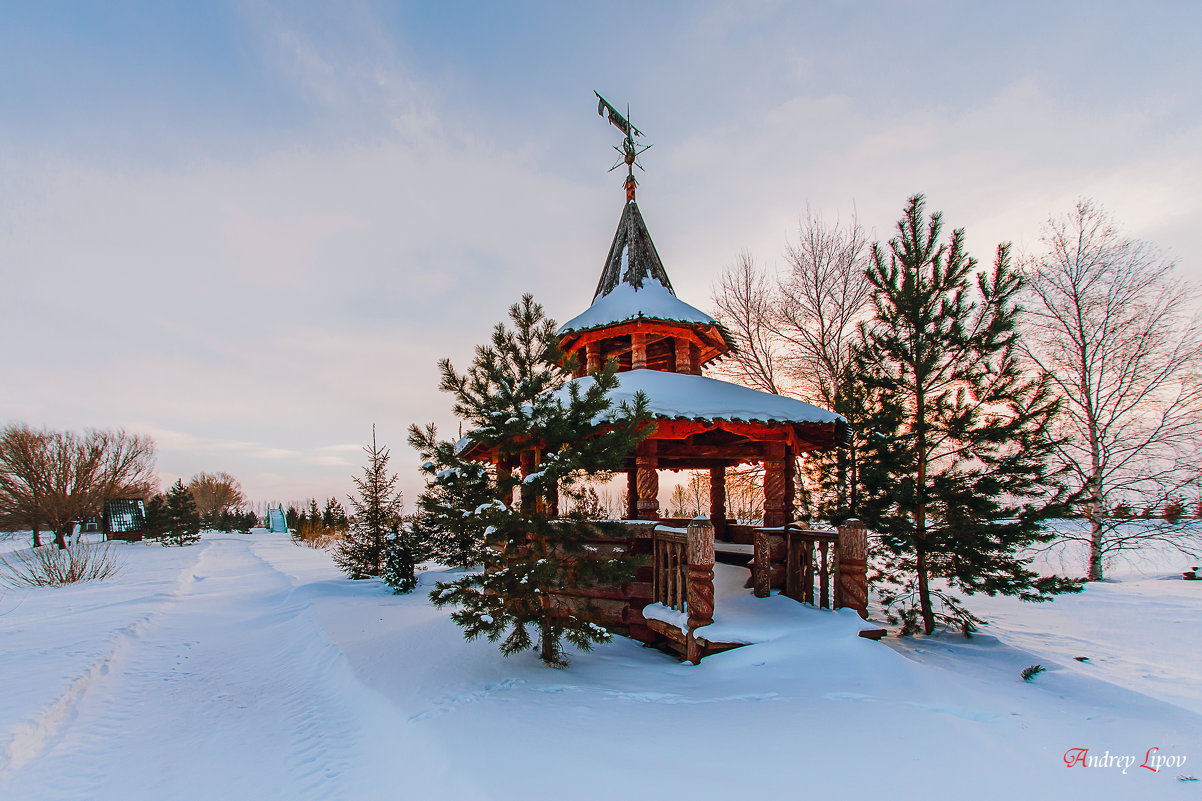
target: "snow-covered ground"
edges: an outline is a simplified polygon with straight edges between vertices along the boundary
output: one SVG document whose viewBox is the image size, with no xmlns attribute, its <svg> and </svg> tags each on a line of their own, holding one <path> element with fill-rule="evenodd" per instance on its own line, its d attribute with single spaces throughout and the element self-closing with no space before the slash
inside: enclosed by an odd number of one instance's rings
<svg viewBox="0 0 1202 801">
<path fill-rule="evenodd" d="M 1177 781 L 1177 774 L 1202 776 L 1202 634 L 1198 629 L 1202 584 L 1150 574 L 1091 586 L 1082 594 L 1039 605 L 975 598 L 971 605 L 995 622 L 972 641 L 950 636 L 873 642 L 856 637 L 854 620 L 798 605 L 795 625 L 779 627 L 772 640 L 711 657 L 696 668 L 622 638 L 574 659 L 568 670 L 547 670 L 531 654 L 505 660 L 489 642 L 465 643 L 445 611 L 432 608 L 424 594 L 440 573 L 424 573 L 420 592 L 398 597 L 376 581 L 346 581 L 323 552 L 295 546 L 283 535 L 258 532 L 250 536 L 209 534 L 196 546 L 120 545 L 127 565 L 113 580 L 64 588 L 6 592 L 0 603 L 0 799 L 259 799 L 824 798 L 1202 798 L 1202 783 Z M 1066 768 L 1065 753 L 1078 748 L 1136 758 L 1129 767 Z M 1157 773 L 1138 767 L 1151 747 L 1187 763 Z M 1019 680 L 1019 670 L 1036 662 L 1048 669 L 1029 682 Z"/>
</svg>

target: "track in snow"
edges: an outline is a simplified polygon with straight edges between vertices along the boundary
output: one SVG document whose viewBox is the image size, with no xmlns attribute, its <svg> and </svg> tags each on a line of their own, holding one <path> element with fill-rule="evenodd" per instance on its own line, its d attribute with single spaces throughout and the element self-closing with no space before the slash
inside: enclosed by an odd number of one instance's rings
<svg viewBox="0 0 1202 801">
<path fill-rule="evenodd" d="M 386 701 L 362 687 L 342 653 L 332 644 L 294 583 L 253 553 L 246 539 L 207 538 L 194 568 L 186 570 L 171 599 L 142 625 L 130 631 L 84 681 L 51 706 L 56 727 L 8 776 L 0 777 L 0 795 L 8 799 L 305 799 L 395 797 L 400 771 L 396 757 L 406 724 Z"/>
</svg>

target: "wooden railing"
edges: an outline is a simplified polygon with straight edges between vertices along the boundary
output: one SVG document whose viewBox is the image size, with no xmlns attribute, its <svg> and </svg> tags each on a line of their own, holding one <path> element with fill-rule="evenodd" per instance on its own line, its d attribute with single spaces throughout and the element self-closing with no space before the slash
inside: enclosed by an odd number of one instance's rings
<svg viewBox="0 0 1202 801">
<path fill-rule="evenodd" d="M 825 608 L 851 607 L 863 616 L 867 615 L 866 530 L 860 521 L 850 520 L 836 530 L 814 530 L 790 524 L 782 528 L 759 529 L 755 532 L 753 570 L 753 583 L 757 597 L 767 597 L 774 586 L 781 589 L 783 594 L 796 600 Z"/>
<path fill-rule="evenodd" d="M 787 542 L 785 566 L 785 595 L 798 601 L 816 605 L 822 608 L 830 608 L 831 588 L 831 578 L 835 573 L 833 546 L 837 543 L 838 534 L 834 531 L 824 531 L 786 527 L 784 534 Z M 815 579 L 817 579 L 818 588 L 817 598 L 815 592 Z"/>
<path fill-rule="evenodd" d="M 660 529 L 653 533 L 653 601 L 678 611 L 685 611 L 688 594 L 688 581 L 687 538 L 685 533 Z"/>
</svg>

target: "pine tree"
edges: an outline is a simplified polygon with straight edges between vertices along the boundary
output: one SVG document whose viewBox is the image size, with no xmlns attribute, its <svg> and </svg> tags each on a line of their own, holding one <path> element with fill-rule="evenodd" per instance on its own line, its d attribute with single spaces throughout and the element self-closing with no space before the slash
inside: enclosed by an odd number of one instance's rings
<svg viewBox="0 0 1202 801">
<path fill-rule="evenodd" d="M 371 448 L 364 447 L 369 462 L 363 469 L 363 477 L 353 477 L 358 491 L 357 496 L 349 496 L 354 522 L 341 540 L 334 554 L 334 562 L 353 579 L 380 576 L 388 537 L 399 523 L 403 510 L 402 495 L 394 489 L 398 479 L 395 474 L 389 475 L 386 469 L 391 455 L 387 448 L 377 445 L 374 424 Z M 314 500 L 310 511 L 316 523 L 321 520 Z"/>
<path fill-rule="evenodd" d="M 145 508 L 145 522 L 144 539 L 156 541 L 161 540 L 168 530 L 169 522 L 165 495 L 157 493 L 147 501 Z"/>
<path fill-rule="evenodd" d="M 200 540 L 201 521 L 195 502 L 189 489 L 183 485 L 182 481 L 177 480 L 166 496 L 166 533 L 163 539 L 165 544 L 179 546 L 196 543 Z"/>
<path fill-rule="evenodd" d="M 497 489 L 487 468 L 480 463 L 463 461 L 459 458 L 455 443 L 439 440 L 434 425 L 423 427 L 411 426 L 408 442 L 423 460 L 421 470 L 427 479 L 427 485 L 417 500 L 418 511 L 411 523 L 412 535 L 415 541 L 420 543 L 426 557 L 452 567 L 465 568 L 482 563 L 485 549 L 485 535 L 489 524 L 484 517 L 461 510 L 474 510 L 497 500 Z"/>
<path fill-rule="evenodd" d="M 884 594 L 886 601 L 899 604 L 912 629 L 920 619 L 924 633 L 932 634 L 938 621 L 958 623 L 967 634 L 980 622 L 949 596 L 931 589 L 931 579 L 941 578 L 967 593 L 1016 595 L 1026 600 L 1046 600 L 1054 593 L 1080 589 L 1077 583 L 1056 577 L 1039 578 L 1019 552 L 1027 546 L 1051 540 L 1041 521 L 1065 512 L 1064 494 L 1049 466 L 1054 444 L 1047 431 L 1060 406 L 1044 376 L 1029 378 L 1022 373 L 1016 358 L 1016 296 L 1022 281 L 1010 265 L 1006 245 L 999 247 L 993 270 L 976 275 L 978 299 L 970 299 L 970 284 L 978 265 L 965 251 L 963 230 L 955 230 L 948 243 L 940 243 L 942 220 L 938 212 L 925 219 L 923 196 L 912 196 L 887 251 L 875 245 L 868 276 L 874 288 L 875 318 L 865 327 L 856 354 L 857 373 L 872 397 L 867 417 L 860 514 L 879 535 L 879 553 L 886 577 L 902 584 L 902 590 Z M 937 614 L 932 596 L 944 605 Z"/>
<path fill-rule="evenodd" d="M 461 533 L 479 533 L 485 546 L 478 551 L 484 570 L 438 586 L 430 595 L 434 604 L 458 607 L 452 616 L 469 640 L 482 636 L 496 643 L 505 656 L 536 648 L 546 665 L 565 665 L 564 641 L 585 650 L 610 638 L 597 608 L 566 608 L 553 602 L 553 592 L 562 587 L 615 583 L 630 578 L 628 561 L 597 557 L 587 546 L 605 524 L 553 521 L 552 512 L 560 496 L 578 504 L 591 476 L 617 470 L 642 437 L 641 430 L 649 419 L 645 397 L 615 408 L 608 394 L 617 387 L 616 362 L 586 379 L 570 381 L 570 372 L 561 366 L 554 322 L 544 317 L 542 308 L 528 294 L 508 311 L 513 328 L 498 324 L 488 345 L 478 347 L 471 369 L 462 376 L 443 359 L 441 389 L 455 396 L 455 412 L 470 428 L 467 441 L 487 446 L 504 463 L 517 462 L 523 451 L 533 452 L 538 464 L 522 477 L 503 470 L 490 473 L 484 466 L 460 458 L 461 450 L 450 442 L 435 442 L 433 429 L 411 428 L 411 442 L 420 443 L 432 481 L 422 499 L 438 499 L 422 506 L 431 521 Z M 512 504 L 515 489 L 519 491 L 520 503 Z"/>
</svg>

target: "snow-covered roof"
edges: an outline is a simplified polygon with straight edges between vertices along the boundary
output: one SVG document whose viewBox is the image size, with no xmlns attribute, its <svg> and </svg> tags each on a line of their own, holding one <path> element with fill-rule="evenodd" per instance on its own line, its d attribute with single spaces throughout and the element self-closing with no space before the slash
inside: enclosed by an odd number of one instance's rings
<svg viewBox="0 0 1202 801">
<path fill-rule="evenodd" d="M 680 300 L 668 290 L 658 283 L 647 282 L 640 290 L 623 282 L 605 295 L 598 297 L 586 311 L 561 326 L 559 334 L 625 322 L 641 318 L 648 319 L 705 324 L 712 324 L 716 321 L 711 316 Z"/>
<path fill-rule="evenodd" d="M 641 391 L 647 396 L 650 410 L 656 417 L 674 419 L 812 423 L 837 423 L 845 420 L 840 415 L 801 401 L 702 376 L 652 370 L 633 370 L 618 373 L 619 387 L 610 394 L 614 402 L 633 401 L 634 395 Z M 593 378 L 586 376 L 572 380 L 576 382 L 592 382 Z M 556 390 L 566 397 L 567 387 Z"/>
<path fill-rule="evenodd" d="M 636 203 L 630 200 L 625 206 L 597 287 L 592 305 L 585 312 L 570 320 L 559 329 L 560 334 L 620 323 L 640 318 L 710 325 L 715 322 L 711 316 L 677 298 Z"/>
</svg>

